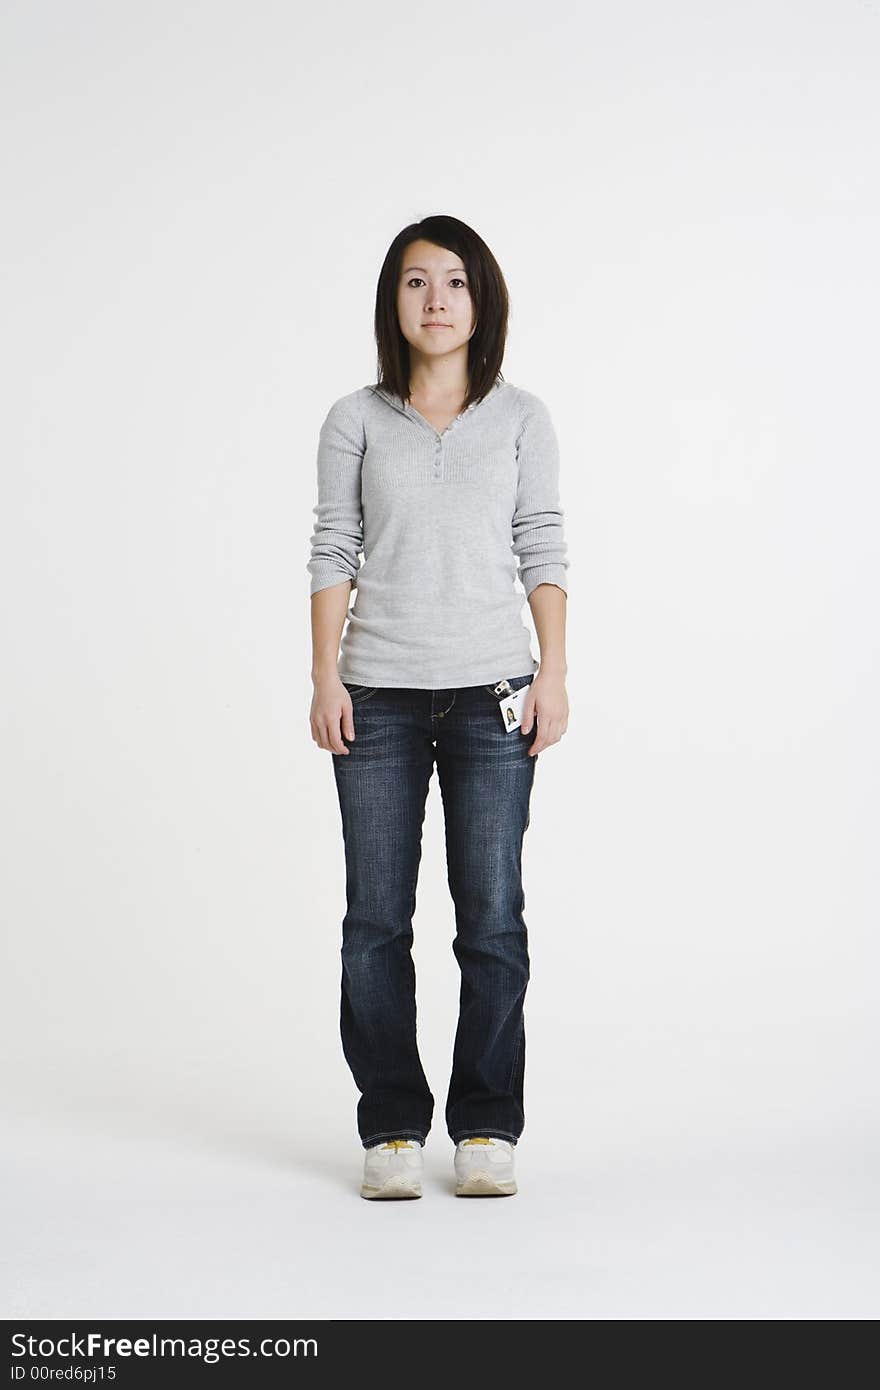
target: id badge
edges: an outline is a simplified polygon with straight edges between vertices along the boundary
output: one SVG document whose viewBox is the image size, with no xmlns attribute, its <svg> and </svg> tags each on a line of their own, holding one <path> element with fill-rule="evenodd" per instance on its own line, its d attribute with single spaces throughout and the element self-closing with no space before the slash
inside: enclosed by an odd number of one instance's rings
<svg viewBox="0 0 880 1390">
<path fill-rule="evenodd" d="M 501 694 L 505 689 L 510 690 L 508 681 L 504 680 L 495 687 L 495 693 L 500 696 L 499 705 L 502 720 L 506 730 L 510 732 L 521 727 L 522 714 L 525 698 L 532 686 L 528 685 L 505 695 Z"/>
</svg>

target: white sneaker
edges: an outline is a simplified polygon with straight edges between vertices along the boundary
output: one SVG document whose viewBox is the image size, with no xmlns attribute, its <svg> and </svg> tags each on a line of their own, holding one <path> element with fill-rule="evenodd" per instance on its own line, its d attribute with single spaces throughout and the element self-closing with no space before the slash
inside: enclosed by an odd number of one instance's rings
<svg viewBox="0 0 880 1390">
<path fill-rule="evenodd" d="M 454 1158 L 457 1196 L 490 1196 L 513 1195 L 518 1191 L 514 1168 L 514 1145 L 508 1141 L 494 1137 L 471 1137 L 457 1143 Z"/>
<path fill-rule="evenodd" d="M 423 1150 L 418 1140 L 401 1139 L 388 1141 L 372 1146 L 366 1150 L 361 1196 L 368 1199 L 388 1199 L 417 1198 L 422 1196 Z"/>
</svg>

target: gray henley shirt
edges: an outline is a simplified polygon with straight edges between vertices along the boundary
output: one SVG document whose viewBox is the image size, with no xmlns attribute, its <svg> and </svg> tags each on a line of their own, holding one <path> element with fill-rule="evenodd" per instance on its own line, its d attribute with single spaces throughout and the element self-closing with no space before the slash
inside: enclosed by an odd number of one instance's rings
<svg viewBox="0 0 880 1390">
<path fill-rule="evenodd" d="M 370 686 L 445 689 L 491 683 L 538 670 L 521 609 L 537 585 L 551 582 L 567 592 L 568 559 L 559 494 L 559 447 L 550 413 L 541 398 L 498 377 L 486 397 L 470 405 L 441 434 L 409 403 L 378 386 L 367 385 L 334 401 L 321 427 L 317 455 L 318 497 L 309 564 L 311 594 L 349 579 L 356 593 L 341 643 L 338 671 L 343 681 Z"/>
</svg>

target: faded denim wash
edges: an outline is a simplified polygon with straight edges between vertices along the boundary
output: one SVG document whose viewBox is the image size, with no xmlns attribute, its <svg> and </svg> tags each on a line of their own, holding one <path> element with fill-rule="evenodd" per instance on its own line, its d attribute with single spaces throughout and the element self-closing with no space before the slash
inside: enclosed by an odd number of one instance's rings
<svg viewBox="0 0 880 1390">
<path fill-rule="evenodd" d="M 480 685 L 438 690 L 345 684 L 353 703 L 355 740 L 342 739 L 351 752 L 332 754 L 344 835 L 347 909 L 342 923 L 341 1034 L 344 1054 L 361 1095 L 356 1112 L 363 1147 L 393 1138 L 412 1138 L 423 1144 L 431 1127 L 435 1102 L 419 1057 L 416 1034 L 415 968 L 411 952 L 423 824 L 429 784 L 436 760 L 444 812 L 448 880 L 454 907 L 456 932 L 452 946 L 461 971 L 459 1013 L 445 1113 L 446 1128 L 453 1142 L 476 1135 L 498 1136 L 516 1144 L 524 1127 L 525 997 L 530 973 L 522 878 L 522 848 L 537 760 L 527 752 L 538 732 L 506 731 L 491 685 Z M 531 683 L 535 673 L 507 679 L 514 690 Z"/>
</svg>

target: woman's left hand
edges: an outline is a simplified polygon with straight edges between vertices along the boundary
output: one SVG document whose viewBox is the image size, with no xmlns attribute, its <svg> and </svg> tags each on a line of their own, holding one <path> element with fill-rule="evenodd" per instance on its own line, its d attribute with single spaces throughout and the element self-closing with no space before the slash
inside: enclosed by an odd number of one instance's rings
<svg viewBox="0 0 880 1390">
<path fill-rule="evenodd" d="M 564 674 L 541 669 L 529 687 L 529 692 L 524 702 L 521 729 L 523 735 L 530 734 L 535 718 L 537 718 L 537 734 L 528 751 L 530 756 L 535 756 L 548 747 L 558 742 L 567 730 L 569 709 Z"/>
</svg>

